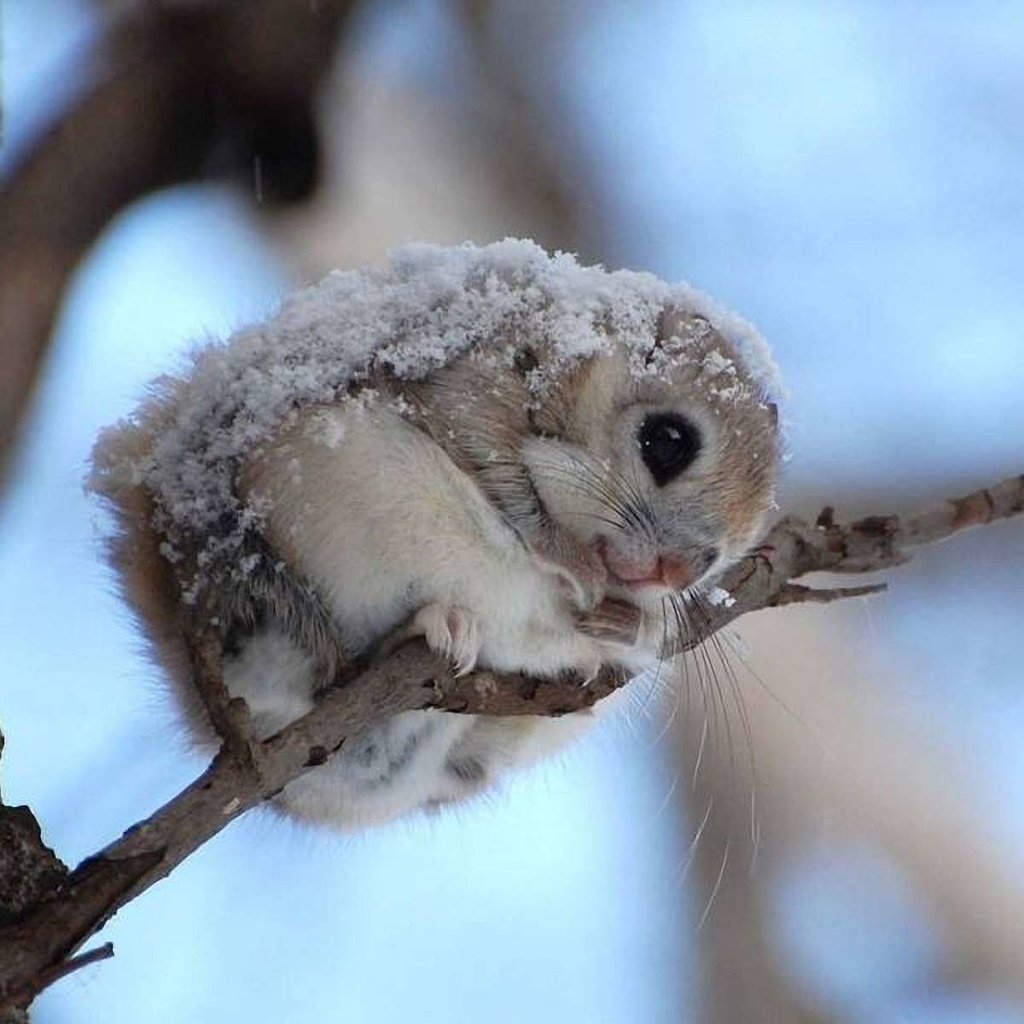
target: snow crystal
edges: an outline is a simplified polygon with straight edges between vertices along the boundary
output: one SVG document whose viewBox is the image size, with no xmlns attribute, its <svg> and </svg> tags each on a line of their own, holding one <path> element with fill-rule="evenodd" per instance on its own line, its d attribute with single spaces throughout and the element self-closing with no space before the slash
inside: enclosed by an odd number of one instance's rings
<svg viewBox="0 0 1024 1024">
<path fill-rule="evenodd" d="M 736 376 L 736 369 L 733 363 L 722 353 L 718 349 L 713 349 L 709 351 L 705 357 L 703 365 L 705 371 L 709 376 L 713 377 L 725 374 L 732 376 Z"/>
<path fill-rule="evenodd" d="M 318 412 L 311 417 L 304 431 L 309 438 L 333 450 L 339 447 L 346 434 L 346 425 L 339 417 L 331 415 L 327 410 Z"/>
<path fill-rule="evenodd" d="M 542 341 L 553 358 L 527 375 L 532 392 L 540 399 L 565 366 L 607 348 L 612 333 L 633 350 L 650 353 L 661 313 L 667 305 L 704 317 L 732 346 L 747 371 L 768 396 L 780 390 L 777 371 L 764 342 L 750 325 L 686 284 L 670 285 L 649 274 L 581 266 L 570 253 L 549 254 L 532 242 L 510 239 L 482 247 L 467 244 L 449 249 L 420 243 L 393 251 L 386 267 L 332 272 L 319 283 L 290 295 L 273 317 L 199 351 L 186 378 L 161 383 L 161 394 L 142 406 L 134 418 L 103 433 L 94 452 L 93 489 L 109 495 L 143 483 L 154 500 L 156 527 L 167 540 L 162 547 L 167 558 L 178 557 L 174 544 L 185 536 L 202 537 L 208 558 L 237 552 L 243 532 L 259 521 L 260 510 L 242 506 L 234 492 L 235 466 L 280 428 L 294 421 L 301 408 L 347 400 L 372 401 L 368 380 L 373 371 L 385 370 L 401 379 L 420 380 L 474 346 L 510 363 L 512 346 Z M 332 416 L 312 421 L 323 442 L 332 447 L 343 441 L 343 431 Z M 735 369 L 723 355 L 706 363 L 706 371 L 734 379 Z"/>
<path fill-rule="evenodd" d="M 729 342 L 752 377 L 772 396 L 781 397 L 783 393 L 780 372 L 765 341 L 753 325 L 743 317 L 729 310 L 706 294 L 685 283 L 679 283 L 671 287 L 673 302 L 682 308 L 707 319 L 718 332 Z"/>
<path fill-rule="evenodd" d="M 728 608 L 736 604 L 736 599 L 726 590 L 720 587 L 715 586 L 706 591 L 704 595 L 705 598 L 712 606 Z"/>
</svg>

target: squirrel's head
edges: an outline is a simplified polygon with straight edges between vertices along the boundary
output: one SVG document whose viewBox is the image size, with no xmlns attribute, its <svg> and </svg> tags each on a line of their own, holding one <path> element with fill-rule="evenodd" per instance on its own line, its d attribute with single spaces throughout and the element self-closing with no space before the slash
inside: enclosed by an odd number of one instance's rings
<svg viewBox="0 0 1024 1024">
<path fill-rule="evenodd" d="M 657 336 L 646 347 L 618 342 L 575 367 L 539 416 L 540 433 L 523 441 L 522 458 L 547 513 L 557 524 L 597 551 L 609 571 L 609 592 L 644 606 L 715 576 L 749 550 L 758 537 L 774 498 L 780 452 L 776 409 L 730 343 L 702 317 L 670 310 L 663 316 Z"/>
</svg>

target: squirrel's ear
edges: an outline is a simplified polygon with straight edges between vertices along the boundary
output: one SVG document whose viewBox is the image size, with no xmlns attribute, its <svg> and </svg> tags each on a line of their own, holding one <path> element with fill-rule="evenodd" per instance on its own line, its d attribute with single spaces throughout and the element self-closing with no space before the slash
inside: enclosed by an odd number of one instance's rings
<svg viewBox="0 0 1024 1024">
<path fill-rule="evenodd" d="M 770 401 L 767 405 L 771 424 L 774 427 L 778 428 L 779 416 L 778 407 L 776 403 Z"/>
</svg>

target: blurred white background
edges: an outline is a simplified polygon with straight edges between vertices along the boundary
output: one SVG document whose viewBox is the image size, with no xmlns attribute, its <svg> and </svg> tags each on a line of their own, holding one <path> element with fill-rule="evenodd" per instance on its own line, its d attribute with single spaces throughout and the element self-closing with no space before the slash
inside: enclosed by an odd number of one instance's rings
<svg viewBox="0 0 1024 1024">
<path fill-rule="evenodd" d="M 371 6 L 350 38 L 322 115 L 337 139 L 334 177 L 313 211 L 269 218 L 227 187 L 185 187 L 150 198 L 116 220 L 81 270 L 68 297 L 13 486 L 0 508 L 0 691 L 5 799 L 32 804 L 55 851 L 73 864 L 172 795 L 203 767 L 186 751 L 98 552 L 101 518 L 80 487 L 96 430 L 132 409 L 147 379 L 173 368 L 190 343 L 264 315 L 295 282 L 330 266 L 375 259 L 397 242 L 544 233 L 546 207 L 530 200 L 529 173 L 551 173 L 565 190 L 578 244 L 589 257 L 690 281 L 752 319 L 772 343 L 790 388 L 785 509 L 811 512 L 828 500 L 849 513 L 906 509 L 1024 470 L 1024 12 L 1018 2 L 684 0 L 500 3 L 484 49 L 451 4 L 395 1 Z M 754 782 L 732 780 L 764 831 L 758 858 L 714 854 L 712 826 L 692 845 L 728 757 L 707 758 L 708 787 L 690 783 L 694 727 L 651 703 L 476 808 L 339 841 L 255 815 L 236 824 L 119 915 L 105 931 L 117 958 L 66 979 L 38 1001 L 37 1024 L 276 1021 L 658 1024 L 681 1021 L 1002 1024 L 1024 1021 L 1024 536 L 1017 521 L 926 551 L 870 604 L 760 614 L 745 642 L 761 683 L 736 661 L 755 727 L 767 721 Z M 88 76 L 95 9 L 75 0 L 2 0 L 3 173 Z M 514 84 L 523 136 L 547 147 L 498 173 L 486 154 L 491 111 L 473 85 L 481 52 Z M 770 979 L 758 981 L 739 953 L 709 961 L 747 887 L 770 951 Z M 716 1003 L 704 983 L 715 973 L 733 986 L 778 985 L 757 1016 Z"/>
</svg>

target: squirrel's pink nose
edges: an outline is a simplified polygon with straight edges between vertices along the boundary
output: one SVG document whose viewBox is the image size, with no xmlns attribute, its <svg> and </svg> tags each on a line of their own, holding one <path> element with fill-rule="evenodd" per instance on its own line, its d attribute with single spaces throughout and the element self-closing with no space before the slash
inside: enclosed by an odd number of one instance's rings
<svg viewBox="0 0 1024 1024">
<path fill-rule="evenodd" d="M 718 555 L 717 548 L 711 547 L 700 553 L 695 562 L 675 553 L 665 553 L 639 560 L 633 560 L 618 553 L 612 544 L 602 537 L 597 542 L 596 549 L 613 578 L 631 588 L 657 586 L 677 590 L 683 589 L 691 585 L 711 567 Z"/>
<path fill-rule="evenodd" d="M 711 545 L 694 552 L 692 560 L 673 554 L 665 554 L 658 558 L 658 569 L 665 584 L 673 589 L 680 589 L 690 586 L 709 571 L 719 557 L 719 550 L 715 545 Z"/>
<path fill-rule="evenodd" d="M 629 587 L 662 586 L 674 589 L 680 589 L 692 583 L 696 576 L 690 564 L 678 555 L 664 554 L 656 557 L 635 561 L 621 555 L 602 538 L 598 546 L 598 550 L 611 575 Z"/>
<path fill-rule="evenodd" d="M 663 555 L 658 558 L 655 576 L 666 586 L 674 590 L 682 589 L 694 582 L 696 576 L 691 565 L 683 559 L 674 555 Z"/>
</svg>

